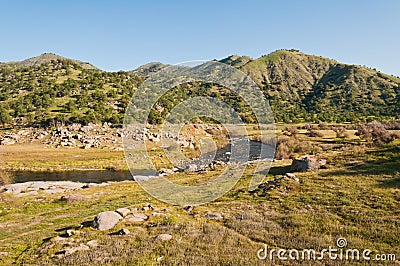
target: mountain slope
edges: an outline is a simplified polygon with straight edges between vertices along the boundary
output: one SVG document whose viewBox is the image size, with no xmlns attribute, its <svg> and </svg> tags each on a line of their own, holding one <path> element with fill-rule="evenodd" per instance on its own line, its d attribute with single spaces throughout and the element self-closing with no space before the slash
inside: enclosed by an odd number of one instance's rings
<svg viewBox="0 0 400 266">
<path fill-rule="evenodd" d="M 24 60 L 23 61 L 15 62 L 3 63 L 3 65 L 8 65 L 14 67 L 27 67 L 40 65 L 44 64 L 49 63 L 54 60 L 69 60 L 73 63 L 77 64 L 83 68 L 86 69 L 97 69 L 96 67 L 91 64 L 86 62 L 82 62 L 78 60 L 74 60 L 63 57 L 53 53 L 44 53 L 44 54 Z"/>
<path fill-rule="evenodd" d="M 220 61 L 230 63 L 250 76 L 264 91 L 272 106 L 279 121 L 312 121 L 317 120 L 330 121 L 351 121 L 365 118 L 369 116 L 386 117 L 399 116 L 398 103 L 400 79 L 395 77 L 383 74 L 377 71 L 359 66 L 342 64 L 336 61 L 318 56 L 308 55 L 295 50 L 280 50 L 243 64 L 243 57 L 233 60 L 229 58 Z"/>
<path fill-rule="evenodd" d="M 231 56 L 220 61 L 231 65 L 248 74 L 261 88 L 264 94 L 269 100 L 277 122 L 317 122 L 321 121 L 332 122 L 358 121 L 400 118 L 400 79 L 380 72 L 359 66 L 343 64 L 336 61 L 318 56 L 304 54 L 296 50 L 280 50 L 255 59 L 245 56 Z M 75 123 L 101 122 L 122 123 L 125 109 L 136 88 L 151 74 L 167 66 L 160 63 L 151 63 L 129 72 L 104 72 L 87 63 L 68 59 L 52 54 L 45 54 L 21 62 L 0 64 L 0 124 L 11 124 L 23 126 L 36 124 L 43 125 L 58 123 Z M 176 94 L 168 93 L 157 104 L 152 115 L 155 122 L 159 122 L 178 101 L 194 95 L 207 95 L 220 98 L 235 107 L 247 122 L 253 122 L 249 109 L 237 95 L 215 84 L 194 83 L 181 86 L 175 89 Z"/>
</svg>

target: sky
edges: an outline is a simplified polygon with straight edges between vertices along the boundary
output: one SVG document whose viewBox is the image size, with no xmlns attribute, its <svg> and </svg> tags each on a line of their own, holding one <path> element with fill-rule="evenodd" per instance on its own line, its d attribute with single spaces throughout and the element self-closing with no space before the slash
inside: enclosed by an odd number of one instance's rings
<svg viewBox="0 0 400 266">
<path fill-rule="evenodd" d="M 363 65 L 400 77 L 400 1 L 396 0 L 377 1 L 363 0 L 346 0 L 324 1 L 319 0 L 241 1 L 210 0 L 194 1 L 110 1 L 42 0 L 34 1 L 2 0 L 0 4 L 0 62 L 18 61 L 47 52 L 51 52 L 70 58 L 92 63 L 101 69 L 109 71 L 130 70 L 150 62 L 159 62 L 173 64 L 187 61 L 221 59 L 233 54 L 244 55 L 256 58 L 279 49 L 297 49 L 305 53 L 324 56 L 344 63 Z"/>
</svg>

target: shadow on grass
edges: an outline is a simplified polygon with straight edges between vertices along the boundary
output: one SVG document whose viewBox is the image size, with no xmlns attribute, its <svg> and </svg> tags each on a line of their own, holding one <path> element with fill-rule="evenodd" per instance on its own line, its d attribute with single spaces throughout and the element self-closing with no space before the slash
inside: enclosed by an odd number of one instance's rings
<svg viewBox="0 0 400 266">
<path fill-rule="evenodd" d="M 269 171 L 263 170 L 265 171 L 261 171 L 254 173 L 256 174 L 267 175 L 265 174 L 280 175 L 284 175 L 286 173 L 291 172 L 291 165 L 286 165 L 288 166 L 275 166 L 270 168 Z"/>
<path fill-rule="evenodd" d="M 398 177 L 393 179 L 381 180 L 379 186 L 379 187 L 386 188 L 400 188 L 400 177 Z"/>
<path fill-rule="evenodd" d="M 320 175 L 326 177 L 338 175 L 395 175 L 400 172 L 400 149 L 397 147 L 389 147 L 391 148 L 378 149 L 380 150 L 367 151 L 364 158 L 357 158 L 363 160 L 363 163 L 355 165 L 348 165 L 343 168 L 331 171 L 324 173 L 320 173 Z M 396 178 L 392 179 L 389 179 L 382 181 L 382 187 L 399 187 L 400 178 Z"/>
</svg>

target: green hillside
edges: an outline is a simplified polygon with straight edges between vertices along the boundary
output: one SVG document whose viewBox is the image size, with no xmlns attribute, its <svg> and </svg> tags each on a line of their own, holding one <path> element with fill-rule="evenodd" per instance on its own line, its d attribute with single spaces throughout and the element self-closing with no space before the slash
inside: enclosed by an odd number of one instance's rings
<svg viewBox="0 0 400 266">
<path fill-rule="evenodd" d="M 277 122 L 320 122 L 347 122 L 400 118 L 400 79 L 383 73 L 360 66 L 343 64 L 323 57 L 304 54 L 296 50 L 280 50 L 256 59 L 245 56 L 231 56 L 220 61 L 240 69 L 254 79 L 269 100 Z M 127 103 L 135 90 L 148 76 L 164 67 L 162 63 L 150 63 L 130 72 L 104 72 L 90 64 L 68 59 L 52 54 L 43 55 L 19 62 L 5 63 L 0 64 L 0 123 L 24 126 L 36 124 L 51 125 L 59 122 L 68 123 L 108 122 L 121 124 Z M 158 102 L 162 108 L 155 108 L 152 121 L 157 122 L 176 104 L 176 100 L 195 95 L 209 95 L 223 99 L 235 107 L 248 122 L 254 122 L 249 111 L 239 97 L 214 84 L 193 83 L 174 90 L 180 97 L 175 97 L 170 93 Z"/>
</svg>

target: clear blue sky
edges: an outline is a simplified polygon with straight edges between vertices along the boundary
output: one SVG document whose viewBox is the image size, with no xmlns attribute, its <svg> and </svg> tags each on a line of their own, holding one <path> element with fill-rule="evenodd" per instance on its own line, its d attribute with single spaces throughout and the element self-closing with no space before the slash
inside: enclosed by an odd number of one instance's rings
<svg viewBox="0 0 400 266">
<path fill-rule="evenodd" d="M 129 70 L 152 61 L 159 61 L 165 63 L 175 63 L 194 60 L 220 59 L 232 54 L 245 55 L 257 57 L 282 48 L 295 48 L 307 53 L 329 57 L 345 63 L 351 63 L 373 67 L 390 74 L 400 75 L 400 1 L 339 0 L 329 1 L 320 0 L 286 1 L 205 1 L 77 1 L 73 0 L 65 1 L 18 1 L 6 0 L 0 2 L 0 61 L 16 61 L 48 52 L 52 52 L 71 58 L 90 62 L 104 70 Z"/>
</svg>

